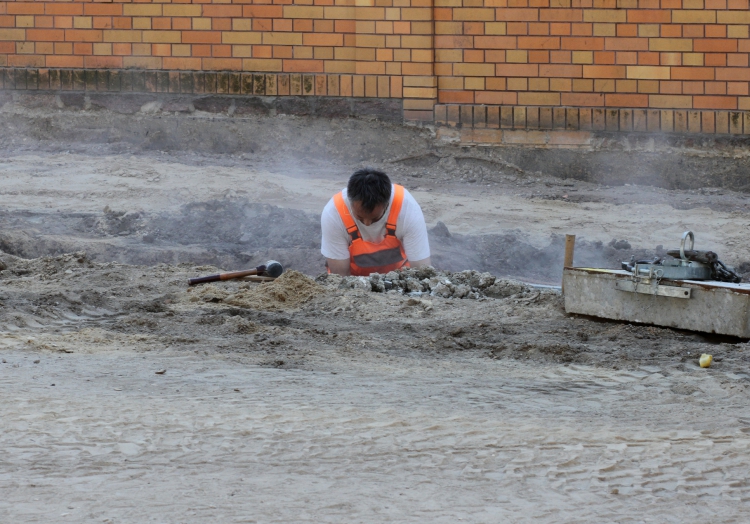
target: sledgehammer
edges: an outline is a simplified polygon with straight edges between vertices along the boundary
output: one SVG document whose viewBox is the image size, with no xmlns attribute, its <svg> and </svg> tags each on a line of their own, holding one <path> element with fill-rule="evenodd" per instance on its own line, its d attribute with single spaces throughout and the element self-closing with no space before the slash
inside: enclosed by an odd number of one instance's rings
<svg viewBox="0 0 750 524">
<path fill-rule="evenodd" d="M 229 272 L 189 279 L 189 285 L 193 285 L 211 282 L 221 281 L 239 278 L 254 275 L 269 277 L 271 279 L 279 277 L 283 272 L 283 267 L 278 261 L 270 260 L 264 265 L 260 265 L 254 269 L 241 271 Z"/>
</svg>

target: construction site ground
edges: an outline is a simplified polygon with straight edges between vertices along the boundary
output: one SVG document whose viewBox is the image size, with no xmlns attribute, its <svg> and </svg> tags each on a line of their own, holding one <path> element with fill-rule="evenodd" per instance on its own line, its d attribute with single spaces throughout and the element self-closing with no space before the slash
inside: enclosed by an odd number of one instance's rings
<svg viewBox="0 0 750 524">
<path fill-rule="evenodd" d="M 0 114 L 0 269 L 0 522 L 405 522 L 619 522 L 747 522 L 750 517 L 750 344 L 742 339 L 567 315 L 559 288 L 565 233 L 577 234 L 576 265 L 614 267 L 633 256 L 651 256 L 678 245 L 683 230 L 694 230 L 697 248 L 714 250 L 746 278 L 750 275 L 745 144 L 717 148 L 655 142 L 643 145 L 602 144 L 598 150 L 566 151 L 466 147 L 437 141 L 432 131 L 361 120 L 330 120 L 289 117 L 243 119 L 34 110 L 8 103 Z M 379 166 L 412 192 L 425 212 L 438 278 L 499 278 L 493 288 L 464 298 L 372 291 L 360 281 L 321 277 L 319 211 L 356 168 Z M 289 271 L 271 285 L 234 281 L 187 288 L 188 277 L 256 266 L 270 259 L 280 260 Z M 640 167 L 636 185 L 623 181 L 624 172 Z M 708 370 L 697 365 L 702 352 L 715 356 Z M 676 167 L 668 178 L 660 166 L 671 160 Z"/>
</svg>

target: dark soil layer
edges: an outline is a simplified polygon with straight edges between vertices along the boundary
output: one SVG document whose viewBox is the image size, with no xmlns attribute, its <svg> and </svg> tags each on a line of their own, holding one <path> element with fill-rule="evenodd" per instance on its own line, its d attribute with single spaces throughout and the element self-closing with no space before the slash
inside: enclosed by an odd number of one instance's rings
<svg viewBox="0 0 750 524">
<path fill-rule="evenodd" d="M 31 258 L 85 250 L 89 259 L 101 262 L 114 261 L 131 264 L 187 263 L 215 265 L 227 270 L 255 267 L 270 259 L 282 261 L 286 267 L 314 275 L 324 271 L 324 259 L 320 253 L 320 217 L 302 211 L 239 200 L 218 200 L 187 205 L 177 214 L 153 214 L 107 210 L 102 214 L 30 213 L 0 212 L 0 250 L 20 257 Z M 477 270 L 499 276 L 557 285 L 561 278 L 565 236 L 552 235 L 549 245 L 540 249 L 528 244 L 520 235 L 511 233 L 479 236 L 452 234 L 444 224 L 438 223 L 429 233 L 433 265 L 449 271 Z M 621 263 L 632 256 L 652 258 L 657 251 L 633 250 L 627 242 L 614 246 L 580 240 L 576 247 L 576 261 L 578 266 L 619 268 Z"/>
</svg>

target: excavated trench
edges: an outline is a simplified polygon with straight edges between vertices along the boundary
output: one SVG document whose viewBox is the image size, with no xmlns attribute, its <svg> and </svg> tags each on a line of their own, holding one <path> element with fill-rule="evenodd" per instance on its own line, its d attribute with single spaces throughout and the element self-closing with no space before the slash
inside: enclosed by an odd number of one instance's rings
<svg viewBox="0 0 750 524">
<path fill-rule="evenodd" d="M 320 217 L 308 212 L 238 199 L 189 203 L 175 213 L 126 212 L 107 209 L 102 213 L 56 213 L 0 212 L 0 251 L 24 258 L 33 258 L 82 251 L 93 261 L 145 265 L 186 263 L 217 266 L 227 269 L 253 267 L 271 259 L 283 261 L 285 267 L 313 275 L 323 272 L 325 260 L 320 253 Z M 491 273 L 497 276 L 555 285 L 560 283 L 565 236 L 553 234 L 548 245 L 538 248 L 525 241 L 520 234 L 463 235 L 451 233 L 443 222 L 428 230 L 434 265 L 446 271 L 474 270 Z M 627 242 L 611 245 L 583 240 L 577 244 L 577 264 L 589 267 L 615 267 L 634 254 L 640 257 L 654 256 L 655 251 L 633 250 Z"/>
</svg>

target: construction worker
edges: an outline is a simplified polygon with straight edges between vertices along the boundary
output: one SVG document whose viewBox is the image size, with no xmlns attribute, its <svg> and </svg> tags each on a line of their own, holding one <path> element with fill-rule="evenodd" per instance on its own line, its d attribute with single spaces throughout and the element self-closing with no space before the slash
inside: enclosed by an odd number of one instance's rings
<svg viewBox="0 0 750 524">
<path fill-rule="evenodd" d="M 349 179 L 347 188 L 336 194 L 324 208 L 321 219 L 322 234 L 321 251 L 326 260 L 328 272 L 343 275 L 367 276 L 372 273 L 384 273 L 404 267 L 430 266 L 430 250 L 425 220 L 419 204 L 403 186 L 392 184 L 386 173 L 370 168 L 357 170 Z"/>
</svg>

